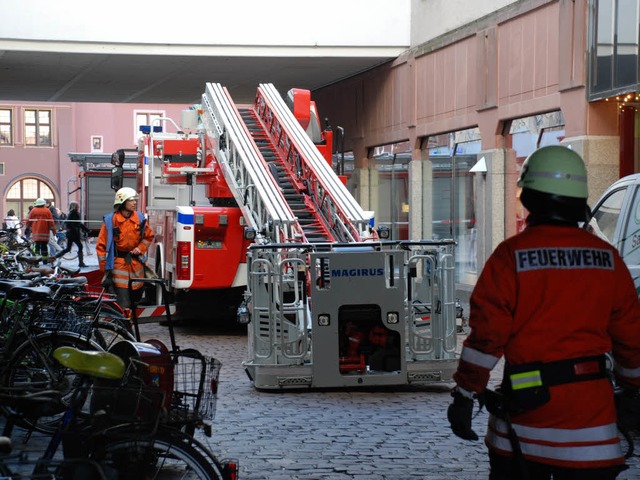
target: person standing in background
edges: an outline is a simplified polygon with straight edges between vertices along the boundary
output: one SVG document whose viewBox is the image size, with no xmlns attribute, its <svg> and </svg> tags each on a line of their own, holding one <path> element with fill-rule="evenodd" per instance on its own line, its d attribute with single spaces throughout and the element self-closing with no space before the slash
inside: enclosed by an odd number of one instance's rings
<svg viewBox="0 0 640 480">
<path fill-rule="evenodd" d="M 45 203 L 46 208 L 50 211 L 54 222 L 54 226 L 57 232 L 61 229 L 60 225 L 61 213 L 59 209 L 53 204 L 53 200 L 47 199 Z M 50 235 L 48 244 L 49 246 L 49 255 L 54 256 L 62 250 L 62 248 L 58 242 L 58 238 L 55 232 Z"/>
<path fill-rule="evenodd" d="M 54 219 L 49 209 L 46 207 L 44 199 L 38 198 L 35 203 L 33 208 L 29 214 L 27 221 L 27 226 L 30 230 L 31 234 L 31 238 L 34 242 L 35 246 L 35 253 L 44 257 L 48 257 L 48 245 L 51 235 L 55 235 L 56 231 L 54 223 Z"/>
<path fill-rule="evenodd" d="M 81 221 L 80 214 L 78 210 L 79 206 L 77 202 L 71 202 L 69 206 L 70 210 L 66 219 L 67 239 L 67 244 L 65 249 L 55 255 L 55 258 L 59 258 L 71 251 L 72 245 L 75 244 L 78 249 L 79 268 L 87 267 L 84 263 L 84 256 L 83 247 L 81 239 L 81 230 L 88 234 L 89 230 Z"/>
<path fill-rule="evenodd" d="M 10 209 L 5 217 L 4 222 L 5 228 L 10 229 L 17 229 L 17 235 L 21 235 L 20 220 L 16 215 L 14 210 Z"/>
<path fill-rule="evenodd" d="M 31 233 L 31 229 L 27 222 L 26 226 L 25 227 L 25 237 L 28 241 L 30 239 Z M 31 205 L 28 208 L 28 209 L 27 218 L 35 206 Z"/>
</svg>

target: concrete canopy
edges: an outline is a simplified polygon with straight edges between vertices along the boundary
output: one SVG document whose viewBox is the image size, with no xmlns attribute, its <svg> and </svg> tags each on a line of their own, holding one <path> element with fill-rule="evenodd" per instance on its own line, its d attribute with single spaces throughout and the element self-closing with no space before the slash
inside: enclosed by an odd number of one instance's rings
<svg viewBox="0 0 640 480">
<path fill-rule="evenodd" d="M 410 0 L 327 0 L 319 7 L 315 2 L 246 0 L 225 1 L 195 0 L 187 5 L 161 0 L 153 2 L 133 2 L 126 0 L 111 0 L 108 5 L 80 0 L 35 0 L 25 3 L 20 0 L 0 0 L 2 23 L 0 27 L 0 100 L 137 103 L 198 103 L 206 82 L 220 83 L 228 88 L 236 103 L 252 102 L 258 83 L 273 83 L 282 93 L 293 87 L 316 89 L 356 74 L 393 59 L 409 47 L 410 33 Z"/>
</svg>

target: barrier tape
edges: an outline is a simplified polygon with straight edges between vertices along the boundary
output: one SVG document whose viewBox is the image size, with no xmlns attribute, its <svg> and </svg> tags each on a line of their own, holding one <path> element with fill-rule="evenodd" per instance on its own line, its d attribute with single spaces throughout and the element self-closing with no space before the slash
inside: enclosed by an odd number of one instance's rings
<svg viewBox="0 0 640 480">
<path fill-rule="evenodd" d="M 136 309 L 137 318 L 146 318 L 158 316 L 162 316 L 166 315 L 166 306 L 152 306 L 150 307 L 141 307 Z M 170 305 L 169 310 L 171 315 L 175 314 L 176 309 L 175 305 Z"/>
</svg>

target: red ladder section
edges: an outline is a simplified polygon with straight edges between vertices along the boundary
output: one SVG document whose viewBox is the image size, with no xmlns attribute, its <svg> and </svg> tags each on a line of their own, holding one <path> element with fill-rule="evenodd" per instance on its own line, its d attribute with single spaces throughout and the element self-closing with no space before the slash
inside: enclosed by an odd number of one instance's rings
<svg viewBox="0 0 640 480">
<path fill-rule="evenodd" d="M 276 148 L 272 139 L 267 132 L 254 110 L 249 107 L 238 107 L 239 112 L 269 169 L 271 174 L 280 188 L 291 210 L 296 217 L 301 231 L 304 238 L 294 240 L 311 243 L 334 242 L 334 238 L 309 195 L 307 186 L 292 170 L 290 165 L 283 160 L 280 150 Z"/>
<path fill-rule="evenodd" d="M 293 119 L 293 115 L 282 115 L 277 109 L 283 105 L 276 106 L 268 96 L 276 94 L 260 86 L 254 104 L 253 111 L 278 158 L 278 163 L 282 170 L 277 176 L 286 176 L 291 182 L 291 186 L 299 196 L 290 207 L 294 212 L 304 204 L 306 213 L 313 219 L 298 217 L 304 221 L 308 221 L 308 227 L 301 222 L 302 228 L 316 229 L 309 236 L 322 235 L 327 239 L 318 241 L 357 242 L 362 240 L 360 232 L 340 205 L 348 206 L 356 202 L 344 188 L 342 193 L 337 187 L 343 187 L 337 176 L 331 169 L 312 143 L 309 148 L 310 141 L 297 122 L 295 126 L 285 124 L 286 118 Z M 357 206 L 357 216 L 363 214 L 359 206 Z M 344 200 L 345 195 L 349 195 L 349 202 Z"/>
</svg>

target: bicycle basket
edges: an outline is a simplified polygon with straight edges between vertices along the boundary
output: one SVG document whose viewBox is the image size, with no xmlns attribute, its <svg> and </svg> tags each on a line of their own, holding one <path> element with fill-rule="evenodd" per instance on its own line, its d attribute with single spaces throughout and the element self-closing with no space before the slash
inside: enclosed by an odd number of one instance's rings
<svg viewBox="0 0 640 480">
<path fill-rule="evenodd" d="M 160 422 L 180 428 L 184 426 L 201 426 L 214 419 L 216 406 L 218 381 L 221 364 L 218 360 L 202 355 L 198 350 L 188 349 L 177 352 L 169 353 L 163 343 L 157 340 L 149 340 L 145 342 L 121 341 L 112 346 L 109 351 L 128 361 L 136 360 L 136 365 L 144 365 L 137 372 L 138 377 L 149 387 L 164 392 L 163 414 L 160 418 Z"/>
<path fill-rule="evenodd" d="M 174 387 L 168 413 L 168 422 L 178 424 L 212 422 L 215 416 L 219 375 L 222 363 L 213 357 L 208 357 L 193 349 L 186 349 L 177 353 L 174 358 Z"/>
<path fill-rule="evenodd" d="M 166 393 L 161 389 L 149 384 L 147 376 L 148 365 L 132 357 L 129 362 L 125 376 L 120 380 L 113 380 L 95 379 L 91 394 L 91 414 L 103 413 L 111 423 L 116 422 L 156 424 L 163 410 L 163 405 Z"/>
<path fill-rule="evenodd" d="M 120 380 L 95 380 L 92 398 L 92 412 L 104 410 L 108 416 L 119 420 L 155 423 L 169 404 L 173 382 L 173 372 L 170 358 L 166 349 L 162 350 L 153 345 L 147 343 L 126 341 L 120 341 L 110 347 L 108 351 L 123 359 L 127 367 L 124 377 Z M 159 366 L 152 373 L 151 366 Z"/>
<path fill-rule="evenodd" d="M 52 308 L 48 308 L 42 309 L 40 316 L 33 320 L 33 328 L 37 331 L 49 331 L 73 333 L 83 337 L 90 338 L 93 329 L 92 316 L 81 315 L 77 313 L 72 309 L 65 305 L 64 308 L 60 308 L 56 310 Z"/>
</svg>

